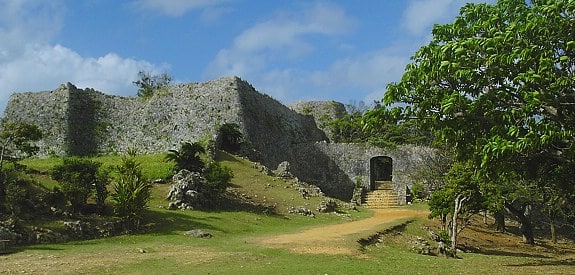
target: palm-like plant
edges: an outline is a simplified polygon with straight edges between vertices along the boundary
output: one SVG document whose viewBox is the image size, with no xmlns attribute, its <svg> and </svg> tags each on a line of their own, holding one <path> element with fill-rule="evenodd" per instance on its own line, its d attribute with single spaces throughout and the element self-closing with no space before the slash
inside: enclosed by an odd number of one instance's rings
<svg viewBox="0 0 575 275">
<path fill-rule="evenodd" d="M 205 153 L 205 149 L 197 142 L 192 143 L 186 142 L 182 143 L 179 150 L 169 150 L 169 151 L 166 157 L 166 160 L 175 162 L 175 170 L 177 171 L 185 169 L 194 172 L 201 172 L 204 167 L 204 163 L 200 157 L 200 153 Z"/>
<path fill-rule="evenodd" d="M 114 208 L 116 215 L 125 219 L 137 228 L 139 227 L 142 213 L 146 208 L 151 196 L 151 185 L 144 179 L 140 165 L 133 157 L 127 157 L 122 160 L 122 164 L 117 167 L 119 174 L 119 179 L 114 186 L 114 193 L 112 194 L 112 198 L 116 203 Z"/>
</svg>

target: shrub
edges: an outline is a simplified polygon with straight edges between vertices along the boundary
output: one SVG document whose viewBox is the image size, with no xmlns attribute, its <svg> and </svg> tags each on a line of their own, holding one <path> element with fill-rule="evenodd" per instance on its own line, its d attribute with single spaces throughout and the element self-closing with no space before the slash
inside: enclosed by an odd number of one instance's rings
<svg viewBox="0 0 575 275">
<path fill-rule="evenodd" d="M 25 188 L 20 180 L 9 182 L 6 187 L 5 199 L 7 210 L 10 211 L 12 216 L 19 216 L 23 213 L 29 213 L 29 211 L 25 211 L 29 208 L 29 191 Z"/>
<path fill-rule="evenodd" d="M 219 126 L 219 134 L 221 141 L 221 146 L 222 150 L 233 153 L 237 152 L 241 149 L 241 145 L 243 137 L 238 124 L 232 123 L 227 123 Z"/>
<path fill-rule="evenodd" d="M 204 162 L 201 160 L 200 155 L 201 153 L 205 153 L 205 150 L 200 143 L 196 142 L 193 143 L 185 142 L 181 144 L 181 145 L 179 150 L 169 150 L 169 151 L 166 157 L 167 161 L 175 161 L 175 170 L 177 171 L 185 169 L 192 172 L 201 172 L 204 167 Z"/>
<path fill-rule="evenodd" d="M 109 193 L 107 188 L 111 181 L 110 174 L 112 170 L 108 167 L 106 168 L 101 168 L 97 171 L 95 183 L 94 188 L 95 186 L 96 195 L 95 199 L 101 214 L 105 211 L 105 201 Z"/>
<path fill-rule="evenodd" d="M 228 166 L 222 166 L 219 162 L 211 161 L 206 167 L 203 173 L 208 185 L 213 191 L 215 196 L 216 195 L 223 193 L 230 184 L 230 182 L 234 175 L 232 171 Z"/>
<path fill-rule="evenodd" d="M 414 199 L 421 200 L 423 200 L 427 198 L 427 192 L 426 192 L 424 184 L 420 182 L 417 182 L 413 184 L 411 188 L 411 194 L 412 194 Z"/>
<path fill-rule="evenodd" d="M 115 214 L 121 218 L 125 219 L 130 227 L 139 228 L 143 212 L 147 208 L 147 204 L 151 197 L 151 185 L 143 178 L 142 171 L 139 163 L 132 157 L 123 157 L 121 165 L 117 166 L 117 170 L 119 174 L 119 179 L 114 185 L 114 192 L 111 196 L 115 202 L 114 209 Z"/>
<path fill-rule="evenodd" d="M 62 192 L 71 205 L 73 212 L 78 212 L 85 206 L 90 195 L 91 195 L 98 180 L 97 178 L 98 170 L 101 164 L 87 159 L 73 157 L 75 158 L 66 158 L 63 160 L 63 164 L 55 166 L 51 172 L 52 178 L 60 183 Z"/>
</svg>

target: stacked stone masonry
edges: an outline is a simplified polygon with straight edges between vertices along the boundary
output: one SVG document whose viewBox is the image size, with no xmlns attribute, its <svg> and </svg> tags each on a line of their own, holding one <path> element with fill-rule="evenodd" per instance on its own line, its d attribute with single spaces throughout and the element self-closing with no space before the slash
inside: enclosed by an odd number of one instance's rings
<svg viewBox="0 0 575 275">
<path fill-rule="evenodd" d="M 401 205 L 405 203 L 406 187 L 410 186 L 409 171 L 421 163 L 421 154 L 428 152 L 417 147 L 407 146 L 388 151 L 363 144 L 338 144 L 329 142 L 330 133 L 324 125 L 326 120 L 338 118 L 345 114 L 345 109 L 341 103 L 330 101 L 301 102 L 289 107 L 266 95 L 258 92 L 248 83 L 237 77 L 225 77 L 202 83 L 193 83 L 171 86 L 148 99 L 114 96 L 90 89 L 79 89 L 69 82 L 52 91 L 16 93 L 11 96 L 4 114 L 5 119 L 36 124 L 44 132 L 44 138 L 38 143 L 41 156 L 56 155 L 64 156 L 73 155 L 85 156 L 89 155 L 123 153 L 132 148 L 139 153 L 157 153 L 176 148 L 183 142 L 192 142 L 204 139 L 217 139 L 217 128 L 224 123 L 237 123 L 247 142 L 253 147 L 253 153 L 247 156 L 273 169 L 286 160 L 290 163 L 291 173 L 301 180 L 319 186 L 326 194 L 346 200 L 350 199 L 356 182 L 360 180 L 366 190 L 372 189 L 370 159 L 380 156 L 389 156 L 393 161 L 393 185 L 399 196 Z"/>
</svg>

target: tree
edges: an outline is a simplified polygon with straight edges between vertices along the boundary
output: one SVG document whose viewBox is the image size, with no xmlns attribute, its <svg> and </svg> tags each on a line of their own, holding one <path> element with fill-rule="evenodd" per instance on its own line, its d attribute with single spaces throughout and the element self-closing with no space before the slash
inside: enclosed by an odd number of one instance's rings
<svg viewBox="0 0 575 275">
<path fill-rule="evenodd" d="M 450 249 L 452 256 L 456 255 L 457 238 L 460 232 L 467 226 L 470 216 L 476 213 L 483 208 L 483 198 L 480 192 L 480 179 L 472 162 L 456 162 L 445 176 L 447 184 L 433 193 L 429 202 L 430 212 L 429 218 L 439 217 L 444 231 L 447 231 L 450 238 Z"/>
<path fill-rule="evenodd" d="M 575 131 L 575 31 L 572 24 L 575 13 L 575 2 L 571 1 L 519 0 L 500 0 L 495 4 L 467 4 L 461 9 L 460 14 L 452 24 L 436 25 L 433 29 L 433 40 L 415 53 L 400 82 L 390 84 L 384 98 L 386 104 L 402 103 L 406 106 L 403 110 L 406 117 L 417 118 L 418 125 L 435 133 L 437 140 L 456 149 L 458 160 L 472 160 L 479 164 L 480 172 L 492 180 L 504 181 L 495 193 L 502 195 L 504 199 L 502 205 L 519 216 L 535 204 L 534 198 L 517 196 L 525 188 L 543 189 L 542 183 L 547 173 L 531 174 L 530 164 L 539 159 L 555 159 L 558 167 L 573 167 Z M 524 235 L 526 243 L 535 243 L 532 235 Z M 510 177 L 492 171 L 505 171 L 516 176 Z M 518 201 L 523 201 L 518 209 L 513 207 Z M 523 234 L 532 234 L 533 230 L 525 230 Z M 529 221 L 519 218 L 522 223 Z"/>
<path fill-rule="evenodd" d="M 153 96 L 157 92 L 166 87 L 168 87 L 172 80 L 170 76 L 165 73 L 157 75 L 152 75 L 151 73 L 144 71 L 140 71 L 138 74 L 138 80 L 133 82 L 138 88 L 137 96 L 143 98 L 149 98 Z"/>
<path fill-rule="evenodd" d="M 238 124 L 232 123 L 225 123 L 219 127 L 219 133 L 221 140 L 221 146 L 222 150 L 234 153 L 235 152 L 240 151 L 243 137 Z"/>
<path fill-rule="evenodd" d="M 36 125 L 30 124 L 24 122 L 2 121 L 0 136 L 0 170 L 2 169 L 4 160 L 14 160 L 18 159 L 16 153 L 18 151 L 25 156 L 30 156 L 37 152 L 39 148 L 34 143 L 42 138 L 42 133 Z"/>
<path fill-rule="evenodd" d="M 348 113 L 340 118 L 327 123 L 327 126 L 330 130 L 332 134 L 332 141 L 342 143 L 364 143 L 366 142 L 379 147 L 392 147 L 403 144 L 418 144 L 424 142 L 427 135 L 421 132 L 408 121 L 404 121 L 398 108 L 389 109 L 382 107 L 377 101 L 372 109 L 367 109 L 361 106 L 357 107 L 348 104 Z"/>
<path fill-rule="evenodd" d="M 18 206 L 12 204 L 11 200 L 19 196 L 20 193 L 18 188 L 14 186 L 9 181 L 19 180 L 4 169 L 4 160 L 17 161 L 22 156 L 30 156 L 37 152 L 39 148 L 34 143 L 42 138 L 42 134 L 40 130 L 37 126 L 23 122 L 18 122 L 3 120 L 2 119 L 0 127 L 0 208 L 5 205 L 6 205 L 13 210 Z"/>
<path fill-rule="evenodd" d="M 200 156 L 201 153 L 205 153 L 205 150 L 200 143 L 196 142 L 193 143 L 185 142 L 181 144 L 181 145 L 179 150 L 170 150 L 166 156 L 166 160 L 175 162 L 175 170 L 178 171 L 184 169 L 193 172 L 201 172 L 205 165 Z"/>
<path fill-rule="evenodd" d="M 98 173 L 101 163 L 95 162 L 88 159 L 74 157 L 72 158 L 65 158 L 62 164 L 56 166 L 52 169 L 51 174 L 52 178 L 61 184 L 61 190 L 68 201 L 70 202 L 73 212 L 78 212 L 87 204 L 87 200 L 93 192 L 95 187 L 96 186 L 100 185 L 99 180 L 104 180 L 99 178 Z M 102 203 L 105 198 L 103 198 Z"/>
<path fill-rule="evenodd" d="M 137 229 L 140 227 L 143 212 L 144 212 L 151 197 L 151 187 L 150 183 L 146 181 L 142 174 L 142 170 L 139 163 L 135 159 L 134 155 L 130 155 L 122 158 L 122 163 L 116 167 L 119 177 L 113 187 L 114 192 L 110 195 L 115 202 L 114 209 L 115 214 L 128 222 L 129 227 Z"/>
</svg>

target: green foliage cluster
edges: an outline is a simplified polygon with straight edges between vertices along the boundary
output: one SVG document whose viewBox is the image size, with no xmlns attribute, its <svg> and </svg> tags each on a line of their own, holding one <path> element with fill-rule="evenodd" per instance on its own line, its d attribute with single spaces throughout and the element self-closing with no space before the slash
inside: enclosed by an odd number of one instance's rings
<svg viewBox="0 0 575 275">
<path fill-rule="evenodd" d="M 364 111 L 358 108 L 348 108 L 350 111 L 342 117 L 333 121 L 329 121 L 326 125 L 332 134 L 332 141 L 342 143 L 362 143 L 366 142 L 379 147 L 392 147 L 404 144 L 417 144 L 426 143 L 429 135 L 421 131 L 409 121 L 404 120 L 399 108 L 388 109 L 377 103 L 374 108 Z"/>
<path fill-rule="evenodd" d="M 164 73 L 157 75 L 153 75 L 150 73 L 145 71 L 141 71 L 137 74 L 139 79 L 133 82 L 138 88 L 137 96 L 145 99 L 150 98 L 155 94 L 165 88 L 168 87 L 172 80 L 172 79 L 168 74 Z"/>
<path fill-rule="evenodd" d="M 218 130 L 219 132 L 219 136 L 221 140 L 221 149 L 228 152 L 232 153 L 236 153 L 241 149 L 241 145 L 243 141 L 243 136 L 241 132 L 238 124 L 232 123 L 225 123 L 220 126 Z"/>
<path fill-rule="evenodd" d="M 122 163 L 116 167 L 118 174 L 118 180 L 114 183 L 113 188 L 114 191 L 111 196 L 115 203 L 114 208 L 114 213 L 128 222 L 128 226 L 134 229 L 139 229 L 143 213 L 147 207 L 147 204 L 151 197 L 151 184 L 143 177 L 142 170 L 134 155 L 122 157 Z"/>
<path fill-rule="evenodd" d="M 2 217 L 6 214 L 12 217 L 17 217 L 24 218 L 31 215 L 35 212 L 35 206 L 39 205 L 36 193 L 31 187 L 30 181 L 25 179 L 21 174 L 21 173 L 13 168 L 5 168 L 0 175 L 0 182 L 2 183 L 0 191 L 0 217 Z"/>
<path fill-rule="evenodd" d="M 201 172 L 205 165 L 203 161 L 200 156 L 200 154 L 205 153 L 204 147 L 198 142 L 191 143 L 187 142 L 181 143 L 180 150 L 175 150 L 171 149 L 166 156 L 166 161 L 173 161 L 175 164 L 175 170 L 178 171 L 184 169 L 193 172 Z"/>
<path fill-rule="evenodd" d="M 4 160 L 8 160 L 15 161 L 19 159 L 17 155 L 18 151 L 25 156 L 30 156 L 36 153 L 39 148 L 34 143 L 42 138 L 42 131 L 35 125 L 24 122 L 19 122 L 2 120 L 0 127 L 0 170 L 2 169 Z"/>
<path fill-rule="evenodd" d="M 208 184 L 213 191 L 214 194 L 222 194 L 230 184 L 231 180 L 234 176 L 233 172 L 229 167 L 221 165 L 220 163 L 215 161 L 210 161 L 206 166 L 203 172 L 203 175 L 207 181 Z"/>
<path fill-rule="evenodd" d="M 51 174 L 52 178 L 60 183 L 61 190 L 67 200 L 71 205 L 72 211 L 76 213 L 80 211 L 86 206 L 88 198 L 95 193 L 96 195 L 95 199 L 100 209 L 103 210 L 105 206 L 105 200 L 108 194 L 107 187 L 110 181 L 108 175 L 110 170 L 102 168 L 100 163 L 84 158 L 73 157 L 64 159 L 62 164 L 56 166 L 52 169 Z"/>
<path fill-rule="evenodd" d="M 410 189 L 411 193 L 411 194 L 415 200 L 422 201 L 426 199 L 427 197 L 427 192 L 425 189 L 425 185 L 421 182 L 415 182 Z"/>
<path fill-rule="evenodd" d="M 537 212 L 550 221 L 552 230 L 555 223 L 569 224 L 575 216 L 573 204 L 575 180 L 567 174 L 575 170 L 575 98 L 573 94 L 575 86 L 575 31 L 573 27 L 575 12 L 575 1 L 551 1 L 500 0 L 495 4 L 466 4 L 453 23 L 434 26 L 432 42 L 417 50 L 400 81 L 389 85 L 383 101 L 388 105 L 401 105 L 402 117 L 411 118 L 418 127 L 434 134 L 435 143 L 455 150 L 455 159 L 461 163 L 473 162 L 478 179 L 479 189 L 492 211 L 502 213 L 506 210 L 519 220 L 526 243 L 534 243 L 531 215 Z"/>
<path fill-rule="evenodd" d="M 222 165 L 218 162 L 210 159 L 206 165 L 199 155 L 205 153 L 205 150 L 199 142 L 190 143 L 188 142 L 183 142 L 179 150 L 170 150 L 166 156 L 167 161 L 175 163 L 175 172 L 177 172 L 184 169 L 193 172 L 199 172 L 206 181 L 207 186 L 198 186 L 198 192 L 202 192 L 202 197 L 206 198 L 206 201 L 200 203 L 205 205 L 210 204 L 212 200 L 216 199 L 225 192 L 226 188 L 230 186 L 230 182 L 234 175 L 230 168 Z"/>
</svg>

